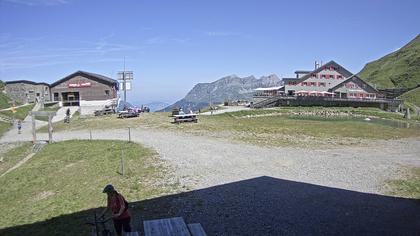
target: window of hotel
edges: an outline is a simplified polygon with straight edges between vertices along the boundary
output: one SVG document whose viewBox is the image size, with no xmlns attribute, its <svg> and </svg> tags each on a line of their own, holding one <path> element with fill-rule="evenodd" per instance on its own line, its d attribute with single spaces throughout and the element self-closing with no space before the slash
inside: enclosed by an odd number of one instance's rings
<svg viewBox="0 0 420 236">
<path fill-rule="evenodd" d="M 317 78 L 317 75 L 315 74 L 310 75 L 313 77 L 311 78 Z"/>
<path fill-rule="evenodd" d="M 326 79 L 326 75 L 321 75 L 321 78 Z"/>
<path fill-rule="evenodd" d="M 319 81 L 318 86 L 323 87 L 327 86 L 326 85 L 325 82 L 320 82 Z"/>
<path fill-rule="evenodd" d="M 342 79 L 342 76 L 341 75 L 337 75 L 337 79 Z"/>
<path fill-rule="evenodd" d="M 328 76 L 332 79 L 334 79 L 334 75 L 330 75 Z"/>
<path fill-rule="evenodd" d="M 353 88 L 357 87 L 353 84 L 348 83 L 347 85 L 346 83 L 346 88 Z"/>
<path fill-rule="evenodd" d="M 311 82 L 311 86 L 316 86 L 316 82 Z"/>
<path fill-rule="evenodd" d="M 303 82 L 302 84 L 303 86 L 307 86 L 307 82 Z"/>
</svg>

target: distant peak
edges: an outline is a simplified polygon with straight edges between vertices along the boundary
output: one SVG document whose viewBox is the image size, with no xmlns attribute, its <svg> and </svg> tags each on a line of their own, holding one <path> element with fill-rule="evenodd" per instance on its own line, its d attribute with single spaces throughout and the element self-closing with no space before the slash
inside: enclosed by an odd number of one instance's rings
<svg viewBox="0 0 420 236">
<path fill-rule="evenodd" d="M 222 77 L 222 79 L 227 78 L 239 78 L 236 74 L 232 74 L 227 76 Z"/>
</svg>

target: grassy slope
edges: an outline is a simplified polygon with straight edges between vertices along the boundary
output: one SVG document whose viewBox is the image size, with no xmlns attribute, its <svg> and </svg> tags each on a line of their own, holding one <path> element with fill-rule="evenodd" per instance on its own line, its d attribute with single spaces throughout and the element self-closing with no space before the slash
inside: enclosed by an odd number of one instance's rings
<svg viewBox="0 0 420 236">
<path fill-rule="evenodd" d="M 7 171 L 8 169 L 12 167 L 29 154 L 32 150 L 32 144 L 30 143 L 26 143 L 24 144 L 18 148 L 13 149 L 6 153 L 2 155 L 3 159 L 3 160 L 0 164 L 0 175 Z"/>
<path fill-rule="evenodd" d="M 127 197 L 128 201 L 140 200 L 161 194 L 168 187 L 161 185 L 165 171 L 159 161 L 155 152 L 138 144 L 116 141 L 67 141 L 48 145 L 29 161 L 0 179 L 0 210 L 5 217 L 0 217 L 0 229 L 45 220 L 50 218 L 83 210 L 104 206 L 106 197 L 102 192 L 103 187 L 110 182 Z M 92 215 L 80 215 L 65 222 L 58 220 L 53 224 L 43 225 L 38 224 L 23 235 L 47 235 L 52 232 L 56 235 L 88 235 L 88 227 L 84 225 L 87 217 Z M 119 173 L 121 149 L 124 149 L 126 175 L 122 177 Z M 18 154 L 26 151 L 21 149 L 10 151 Z M 20 231 L 11 235 L 22 235 Z"/>
<path fill-rule="evenodd" d="M 0 122 L 0 137 L 6 132 L 8 131 L 11 126 L 11 124 L 3 122 Z"/>
<path fill-rule="evenodd" d="M 7 111 L 1 111 L 0 114 L 6 116 L 11 117 L 15 117 L 13 118 L 23 120 L 33 108 L 34 105 L 32 104 L 30 105 L 28 105 L 20 107 L 16 109 L 16 113 L 11 113 L 13 112 L 9 110 Z"/>
<path fill-rule="evenodd" d="M 4 109 L 10 107 L 9 101 L 10 101 L 9 97 L 2 92 L 0 90 L 0 109 Z"/>
<path fill-rule="evenodd" d="M 395 88 L 393 87 L 410 88 L 420 84 L 420 34 L 416 38 L 400 49 L 377 60 L 366 64 L 362 71 L 358 73 L 359 76 L 369 82 L 378 86 L 378 88 Z"/>
<path fill-rule="evenodd" d="M 0 114 L 1 116 L 13 118 L 22 120 L 27 116 L 28 112 L 32 110 L 33 106 L 34 105 L 28 105 L 26 106 L 25 106 L 17 108 L 17 112 L 15 113 L 10 112 L 12 111 L 1 111 Z M 11 126 L 11 124 L 0 121 L 0 136 L 2 136 Z"/>
<path fill-rule="evenodd" d="M 169 113 L 159 113 L 141 114 L 139 118 L 123 119 L 118 119 L 113 116 L 82 119 L 73 119 L 70 124 L 58 123 L 54 124 L 54 131 L 101 129 L 105 127 L 116 128 L 137 127 L 169 130 L 178 132 L 232 139 L 256 144 L 273 146 L 282 145 L 296 145 L 300 146 L 341 144 L 346 145 L 353 142 L 360 142 L 359 139 L 391 139 L 395 138 L 419 136 L 420 130 L 396 128 L 362 121 L 345 118 L 325 118 L 321 116 L 303 117 L 295 117 L 295 113 L 303 112 L 340 111 L 344 113 L 350 113 L 356 116 L 374 116 L 397 120 L 402 119 L 401 115 L 395 113 L 385 112 L 378 109 L 368 108 L 357 109 L 353 108 L 332 108 L 328 109 L 318 108 L 279 108 L 272 109 L 243 111 L 212 116 L 200 116 L 200 121 L 196 124 L 187 124 L 175 125 L 170 123 Z M 46 127 L 40 130 L 46 132 Z"/>
<path fill-rule="evenodd" d="M 410 91 L 400 96 L 400 98 L 407 102 L 411 103 L 419 107 L 420 107 L 420 88 L 416 88 L 416 89 Z"/>
</svg>

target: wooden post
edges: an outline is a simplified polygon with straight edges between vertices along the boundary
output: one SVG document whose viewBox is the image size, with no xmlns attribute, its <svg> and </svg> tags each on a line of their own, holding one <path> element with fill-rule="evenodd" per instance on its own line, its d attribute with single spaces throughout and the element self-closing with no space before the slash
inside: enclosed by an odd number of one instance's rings
<svg viewBox="0 0 420 236">
<path fill-rule="evenodd" d="M 32 130 L 33 140 L 33 144 L 37 143 L 36 142 L 36 129 L 35 116 L 32 112 L 31 114 L 32 120 Z"/>
<path fill-rule="evenodd" d="M 37 142 L 36 131 L 36 122 L 35 120 L 36 116 L 48 117 L 48 128 L 49 140 L 50 144 L 53 140 L 52 139 L 53 126 L 52 128 L 52 117 L 56 115 L 56 113 L 55 112 L 39 111 L 32 111 L 28 114 L 31 116 L 32 120 L 32 127 L 33 143 L 35 143 Z"/>
<path fill-rule="evenodd" d="M 128 128 L 129 142 L 131 142 L 131 129 L 129 126 Z"/>
<path fill-rule="evenodd" d="M 52 134 L 53 130 L 52 123 L 52 115 L 49 115 L 48 118 L 48 127 L 49 139 L 49 143 L 52 143 L 53 139 L 52 141 Z"/>
<path fill-rule="evenodd" d="M 123 158 L 124 154 L 123 149 L 121 151 L 121 173 L 124 177 L 124 162 Z"/>
<path fill-rule="evenodd" d="M 92 140 L 92 132 L 93 131 L 89 130 L 90 134 L 90 140 Z"/>
<path fill-rule="evenodd" d="M 411 119 L 410 110 L 407 106 L 404 117 L 407 119 Z"/>
</svg>

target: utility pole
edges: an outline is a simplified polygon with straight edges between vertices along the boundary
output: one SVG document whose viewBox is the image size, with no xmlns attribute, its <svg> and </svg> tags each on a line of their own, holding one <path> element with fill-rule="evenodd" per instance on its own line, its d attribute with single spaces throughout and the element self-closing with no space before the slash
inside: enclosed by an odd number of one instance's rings
<svg viewBox="0 0 420 236">
<path fill-rule="evenodd" d="M 125 55 L 124 58 L 124 63 L 123 78 L 124 93 L 124 102 L 126 102 L 126 87 L 125 72 L 126 68 L 125 67 Z"/>
<path fill-rule="evenodd" d="M 125 74 L 125 70 L 122 74 L 123 78 L 121 79 L 123 79 L 123 83 L 124 97 L 124 102 L 126 102 L 126 85 Z"/>
</svg>

